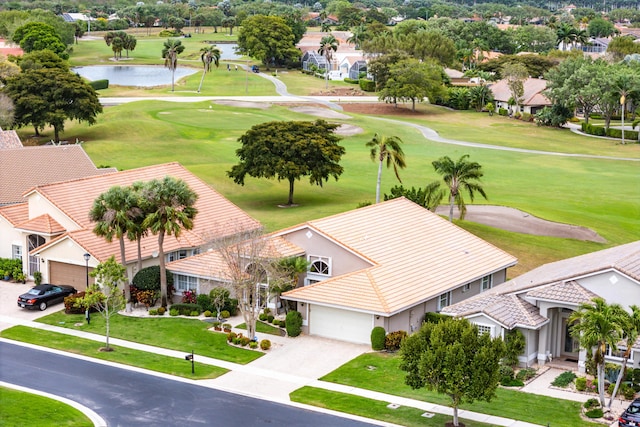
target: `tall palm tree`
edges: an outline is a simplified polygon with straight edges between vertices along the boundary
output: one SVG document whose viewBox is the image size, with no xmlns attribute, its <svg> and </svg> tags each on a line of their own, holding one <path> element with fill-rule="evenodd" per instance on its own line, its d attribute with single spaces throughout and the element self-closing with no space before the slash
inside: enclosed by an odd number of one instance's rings
<svg viewBox="0 0 640 427">
<path fill-rule="evenodd" d="M 137 205 L 140 209 L 142 214 L 133 218 L 133 221 L 128 228 L 127 237 L 130 241 L 135 241 L 137 244 L 137 267 L 136 271 L 138 272 L 142 270 L 142 260 L 141 239 L 147 235 L 149 230 L 143 226 L 144 221 L 146 217 L 148 207 L 146 201 L 141 195 L 145 185 L 142 181 L 138 181 L 131 185 L 131 189 L 138 201 Z"/>
<path fill-rule="evenodd" d="M 119 241 L 121 258 L 121 263 L 126 269 L 125 243 L 124 239 L 133 227 L 136 220 L 143 217 L 142 211 L 138 205 L 138 200 L 135 193 L 128 187 L 113 186 L 95 200 L 89 213 L 90 220 L 96 222 L 93 231 L 97 236 L 103 237 L 110 243 L 115 236 Z M 130 300 L 129 287 L 127 283 L 125 286 L 125 298 L 127 302 Z"/>
<path fill-rule="evenodd" d="M 325 71 L 326 88 L 328 88 L 328 81 L 329 71 L 331 71 L 331 62 L 333 58 L 333 53 L 336 52 L 339 45 L 339 42 L 333 35 L 323 36 L 320 42 L 320 47 L 317 52 L 325 57 L 327 63 L 327 67 Z"/>
<path fill-rule="evenodd" d="M 398 169 L 402 169 L 406 167 L 404 153 L 400 145 L 403 141 L 395 136 L 385 137 L 376 133 L 372 139 L 365 144 L 370 150 L 370 156 L 373 161 L 378 161 L 378 171 L 376 189 L 376 203 L 380 202 L 380 192 L 382 171 L 385 160 L 388 168 L 393 166 L 394 172 L 399 182 L 402 182 L 399 176 Z"/>
<path fill-rule="evenodd" d="M 203 65 L 203 72 L 199 86 L 197 92 L 200 93 L 201 88 L 206 72 L 210 71 L 212 62 L 218 69 L 221 53 L 220 49 L 215 46 L 211 46 L 205 47 L 200 50 L 202 52 L 201 57 Z"/>
<path fill-rule="evenodd" d="M 622 379 L 625 375 L 627 363 L 636 340 L 640 332 L 640 307 L 631 304 L 632 315 L 626 317 L 623 327 L 623 331 L 626 343 L 626 348 L 616 382 L 609 401 L 608 408 L 610 410 L 613 402 L 619 389 Z"/>
<path fill-rule="evenodd" d="M 576 34 L 577 30 L 571 25 L 567 23 L 563 23 L 562 25 L 558 27 L 556 31 L 557 41 L 558 46 L 562 45 L 562 50 L 569 50 L 567 47 L 573 44 L 576 38 Z"/>
<path fill-rule="evenodd" d="M 300 275 L 307 272 L 310 264 L 304 257 L 289 257 L 278 260 L 276 264 L 275 271 L 279 272 L 278 277 L 272 278 L 270 292 L 274 293 L 277 299 L 280 300 L 280 295 L 283 293 L 296 288 L 298 284 Z M 288 300 L 284 304 L 285 313 L 288 313 Z"/>
<path fill-rule="evenodd" d="M 449 203 L 450 207 L 449 216 L 449 220 L 452 221 L 454 204 L 457 204 L 460 214 L 460 219 L 464 219 L 466 212 L 466 206 L 461 193 L 466 189 L 472 202 L 474 199 L 474 193 L 477 192 L 487 199 L 484 189 L 478 182 L 483 175 L 482 168 L 479 163 L 466 161 L 470 155 L 464 155 L 456 162 L 446 156 L 432 162 L 435 171 L 441 175 L 449 190 Z"/>
<path fill-rule="evenodd" d="M 348 43 L 354 45 L 356 50 L 360 50 L 360 44 L 364 38 L 366 33 L 366 28 L 364 24 L 360 24 L 352 29 L 352 36 L 350 36 L 347 40 Z"/>
<path fill-rule="evenodd" d="M 574 323 L 571 329 L 571 334 L 579 340 L 581 347 L 588 351 L 592 351 L 593 359 L 596 363 L 599 394 L 601 406 L 605 406 L 604 388 L 605 384 L 604 373 L 606 351 L 608 346 L 615 351 L 618 343 L 623 337 L 626 312 L 619 304 L 607 304 L 603 298 L 598 297 L 589 302 L 580 304 L 577 311 L 573 312 L 568 321 Z"/>
<path fill-rule="evenodd" d="M 162 51 L 162 56 L 165 60 L 164 66 L 171 70 L 172 74 L 172 92 L 174 91 L 175 77 L 175 71 L 177 67 L 178 59 L 178 55 L 183 52 L 185 48 L 182 44 L 180 40 L 171 38 L 164 42 L 164 47 Z"/>
<path fill-rule="evenodd" d="M 147 215 L 142 225 L 145 229 L 149 229 L 152 233 L 158 235 L 158 252 L 160 264 L 161 298 L 161 306 L 167 308 L 167 287 L 165 261 L 163 244 L 165 235 L 174 235 L 177 239 L 183 229 L 188 230 L 193 229 L 193 220 L 197 212 L 195 205 L 198 195 L 182 180 L 167 176 L 162 179 L 155 179 L 147 183 L 142 192 L 142 196 L 148 204 Z"/>
</svg>

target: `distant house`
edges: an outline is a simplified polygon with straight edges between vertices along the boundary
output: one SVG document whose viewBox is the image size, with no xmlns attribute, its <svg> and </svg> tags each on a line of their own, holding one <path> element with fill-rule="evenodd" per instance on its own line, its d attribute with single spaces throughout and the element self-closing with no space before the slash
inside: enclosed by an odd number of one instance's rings
<svg viewBox="0 0 640 427">
<path fill-rule="evenodd" d="M 7 55 L 22 56 L 24 52 L 20 46 L 10 42 L 8 42 L 4 39 L 0 38 L 0 55 L 9 56 Z"/>
<path fill-rule="evenodd" d="M 587 303 L 595 297 L 601 297 L 609 303 L 618 303 L 628 310 L 630 305 L 640 305 L 640 240 L 623 245 L 543 265 L 475 297 L 446 307 L 442 312 L 449 315 L 466 318 L 493 337 L 504 336 L 507 331 L 520 330 L 526 338 L 526 348 L 519 358 L 521 365 L 528 366 L 537 363 L 541 365 L 556 360 L 574 364 L 584 373 L 587 353 L 571 335 L 569 318 L 581 303 Z M 640 368 L 640 342 L 636 341 L 631 352 L 630 365 L 634 368 Z M 622 353 L 627 349 L 623 346 L 618 346 L 617 352 L 607 348 L 606 360 L 612 362 L 620 362 Z"/>
<path fill-rule="evenodd" d="M 36 270 L 42 273 L 43 281 L 56 284 L 70 284 L 81 290 L 85 288 L 86 271 L 113 255 L 120 262 L 119 243 L 115 238 L 111 243 L 93 233 L 94 223 L 88 219 L 93 200 L 113 186 L 127 186 L 138 181 L 144 182 L 169 176 L 184 180 L 199 196 L 195 206 L 198 210 L 192 230 L 184 230 L 179 237 L 167 236 L 163 245 L 167 262 L 197 254 L 203 244 L 218 238 L 234 234 L 236 229 L 249 230 L 261 227 L 259 223 L 235 205 L 176 162 L 123 171 L 98 174 L 64 181 L 34 185 L 22 195 L 22 203 L 17 203 L 0 208 L 0 257 L 22 258 L 24 270 L 31 277 Z M 157 236 L 149 235 L 142 238 L 141 245 L 143 267 L 158 264 L 158 249 Z M 125 240 L 125 247 L 129 280 L 137 273 L 138 243 Z M 18 150 L 4 150 L 2 155 L 13 152 Z M 70 149 L 73 147 L 54 147 L 58 149 Z M 19 175 L 27 175 L 24 168 Z M 29 172 L 40 171 L 30 167 Z M 85 261 L 85 253 L 89 259 Z"/>
<path fill-rule="evenodd" d="M 516 263 L 517 259 L 435 214 L 404 198 L 400 198 L 311 221 L 269 234 L 273 251 L 283 257 L 304 256 L 311 266 L 300 278 L 299 287 L 281 295 L 282 299 L 295 303 L 303 318 L 303 333 L 358 343 L 369 343 L 372 327 L 381 326 L 388 332 L 402 330 L 410 332 L 419 328 L 427 312 L 437 312 L 449 305 L 481 293 L 506 280 L 506 269 Z M 224 286 L 224 267 L 216 250 L 168 264 L 177 282 L 189 281 L 197 292 L 209 291 L 211 283 Z M 267 295 L 265 302 L 273 308 L 277 302 Z M 255 284 L 266 288 L 267 284 Z"/>
<path fill-rule="evenodd" d="M 542 93 L 546 88 L 547 84 L 546 80 L 533 78 L 529 77 L 523 83 L 524 93 L 520 105 L 520 112 L 523 113 L 535 114 L 540 110 L 546 106 L 552 106 L 551 101 Z M 507 84 L 507 80 L 503 79 L 489 86 L 493 94 L 495 102 L 496 109 L 502 108 L 507 110 L 513 112 L 512 107 L 508 104 L 512 98 L 512 94 Z"/>
<path fill-rule="evenodd" d="M 0 150 L 9 149 L 19 148 L 23 148 L 23 145 L 16 131 L 14 130 L 2 130 L 0 127 Z"/>
<path fill-rule="evenodd" d="M 303 18 L 307 23 L 308 26 L 320 26 L 323 24 L 336 25 L 340 22 L 338 17 L 334 15 L 328 15 L 323 19 L 320 13 L 316 12 L 309 12 L 306 17 Z"/>
</svg>

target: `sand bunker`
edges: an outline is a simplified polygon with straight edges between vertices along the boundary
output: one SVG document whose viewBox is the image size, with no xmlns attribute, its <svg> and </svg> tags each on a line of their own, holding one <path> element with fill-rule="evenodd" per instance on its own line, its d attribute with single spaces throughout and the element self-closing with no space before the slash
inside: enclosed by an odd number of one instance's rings
<svg viewBox="0 0 640 427">
<path fill-rule="evenodd" d="M 247 108 L 266 109 L 271 107 L 272 103 L 262 102 L 236 101 L 234 100 L 217 100 L 213 103 L 220 105 Z"/>
<path fill-rule="evenodd" d="M 351 119 L 351 117 L 347 115 L 341 113 L 327 108 L 323 108 L 310 106 L 297 106 L 289 109 L 292 111 L 300 113 L 312 115 L 323 118 L 332 119 Z"/>
<path fill-rule="evenodd" d="M 344 136 L 350 136 L 359 134 L 365 132 L 363 131 L 365 130 L 360 127 L 354 125 L 348 124 L 341 124 L 335 131 L 336 134 Z"/>
<path fill-rule="evenodd" d="M 527 234 L 567 238 L 603 243 L 607 241 L 593 230 L 585 227 L 548 221 L 531 215 L 527 213 L 514 208 L 501 206 L 481 205 L 468 205 L 465 220 L 479 223 L 509 231 Z M 436 213 L 449 216 L 449 206 L 441 206 L 437 208 Z M 457 208 L 454 207 L 454 217 L 458 219 L 459 215 Z"/>
</svg>

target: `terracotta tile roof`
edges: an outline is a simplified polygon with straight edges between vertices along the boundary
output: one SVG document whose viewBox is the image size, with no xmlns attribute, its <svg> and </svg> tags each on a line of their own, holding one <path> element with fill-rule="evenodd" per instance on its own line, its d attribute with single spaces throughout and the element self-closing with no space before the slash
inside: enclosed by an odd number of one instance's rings
<svg viewBox="0 0 640 427">
<path fill-rule="evenodd" d="M 69 145 L 67 146 L 54 146 L 24 147 L 13 149 L 0 150 L 0 205 L 24 202 L 23 194 L 35 186 L 74 179 L 89 176 L 101 175 L 112 170 L 102 170 L 97 168 L 86 154 L 80 145 Z"/>
<path fill-rule="evenodd" d="M 551 101 L 542 93 L 546 88 L 547 80 L 534 78 L 528 78 L 523 82 L 524 92 L 522 99 L 522 105 L 528 106 L 551 105 Z M 507 81 L 503 79 L 489 86 L 489 87 L 493 94 L 496 101 L 507 102 L 512 96 L 508 86 Z"/>
<path fill-rule="evenodd" d="M 23 148 L 22 142 L 19 138 L 15 130 L 4 130 L 0 129 L 0 150 L 7 149 Z"/>
<path fill-rule="evenodd" d="M 196 205 L 198 212 L 194 220 L 193 230 L 183 230 L 178 239 L 173 236 L 166 236 L 164 243 L 165 253 L 174 250 L 201 246 L 209 239 L 233 234 L 237 230 L 250 230 L 261 227 L 260 223 L 225 198 L 178 163 L 164 164 L 45 185 L 35 188 L 30 192 L 36 192 L 47 199 L 78 225 L 81 229 L 64 235 L 38 249 L 38 252 L 55 243 L 60 239 L 70 236 L 101 262 L 114 254 L 119 261 L 120 255 L 119 244 L 117 240 L 108 243 L 102 238 L 94 235 L 92 231 L 94 224 L 89 219 L 88 213 L 95 199 L 102 193 L 114 186 L 125 186 L 137 181 L 145 181 L 170 176 L 184 180 L 199 196 Z M 143 258 L 157 251 L 157 236 L 150 235 L 142 239 Z M 125 240 L 125 256 L 129 259 L 137 258 L 137 243 Z"/>
<path fill-rule="evenodd" d="M 28 207 L 28 203 L 20 203 L 4 206 L 0 206 L 0 216 L 4 217 L 8 222 L 14 226 L 28 220 L 28 216 L 29 212 Z"/>
<path fill-rule="evenodd" d="M 15 228 L 46 235 L 53 235 L 60 234 L 66 231 L 65 228 L 56 221 L 48 214 L 44 214 L 34 218 L 26 221 L 22 223 L 17 225 Z"/>
<path fill-rule="evenodd" d="M 516 258 L 431 212 L 404 198 L 400 198 L 310 222 L 280 232 L 285 238 L 288 230 L 306 227 L 319 232 L 373 263 L 372 267 L 290 291 L 286 295 L 290 299 L 351 308 L 389 315 L 438 296 L 443 293 L 515 264 Z"/>
<path fill-rule="evenodd" d="M 570 281 L 566 282 L 561 282 L 548 285 L 535 289 L 526 293 L 527 297 L 528 297 L 538 300 L 562 302 L 567 302 L 573 304 L 585 303 L 599 296 L 594 293 L 586 289 L 574 281 Z"/>
</svg>

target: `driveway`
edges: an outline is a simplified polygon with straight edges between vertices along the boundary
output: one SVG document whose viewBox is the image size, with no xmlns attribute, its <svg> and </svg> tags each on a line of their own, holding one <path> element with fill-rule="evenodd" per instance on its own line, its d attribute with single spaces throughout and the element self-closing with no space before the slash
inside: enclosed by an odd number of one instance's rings
<svg viewBox="0 0 640 427">
<path fill-rule="evenodd" d="M 32 281 L 25 284 L 13 283 L 0 280 L 0 316 L 7 316 L 27 321 L 31 321 L 43 316 L 60 310 L 64 308 L 63 304 L 53 306 L 44 311 L 23 309 L 17 306 L 17 299 L 19 295 L 26 292 L 35 285 Z M 14 325 L 0 321 L 0 331 Z"/>
</svg>

